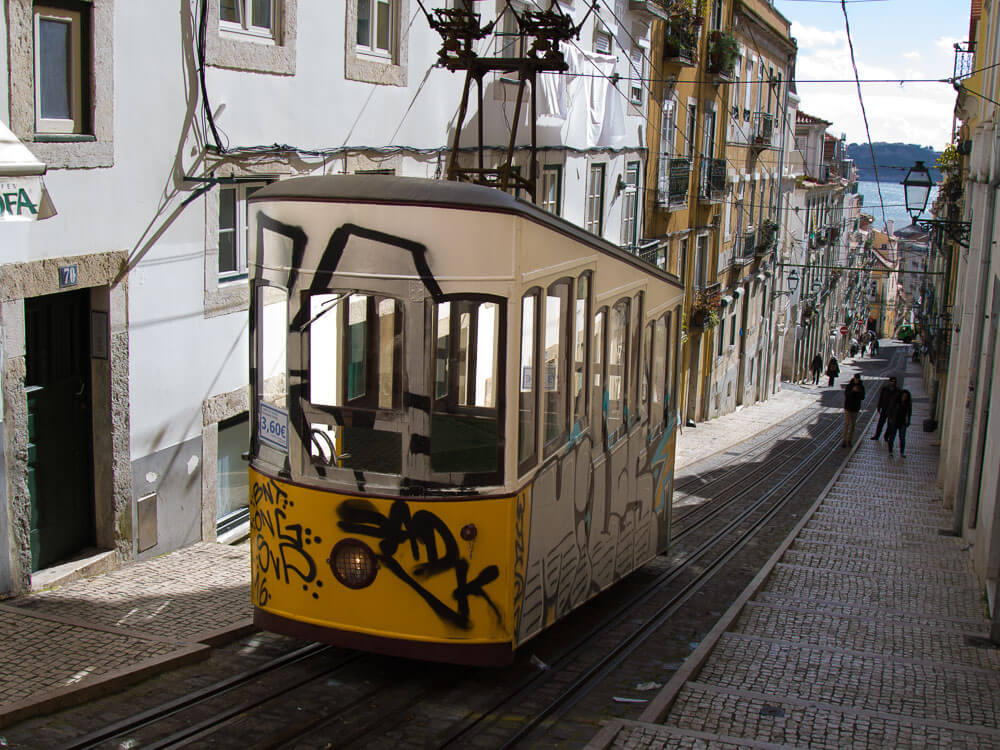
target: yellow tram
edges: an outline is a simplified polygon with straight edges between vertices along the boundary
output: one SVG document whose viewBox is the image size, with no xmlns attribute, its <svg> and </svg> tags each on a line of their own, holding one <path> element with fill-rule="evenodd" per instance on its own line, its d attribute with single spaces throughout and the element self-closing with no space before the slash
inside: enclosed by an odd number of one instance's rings
<svg viewBox="0 0 1000 750">
<path fill-rule="evenodd" d="M 506 664 L 520 645 L 666 548 L 669 536 L 676 420 L 677 346 L 683 290 L 676 278 L 559 218 L 498 190 L 455 182 L 376 176 L 327 176 L 282 180 L 255 193 L 249 207 L 256 256 L 251 259 L 251 535 L 254 621 L 265 629 L 356 648 L 432 660 L 474 664 Z"/>
</svg>

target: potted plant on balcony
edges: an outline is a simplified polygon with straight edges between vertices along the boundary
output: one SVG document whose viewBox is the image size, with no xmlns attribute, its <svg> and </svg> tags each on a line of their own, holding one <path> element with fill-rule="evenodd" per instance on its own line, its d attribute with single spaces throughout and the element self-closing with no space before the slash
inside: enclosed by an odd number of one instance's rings
<svg viewBox="0 0 1000 750">
<path fill-rule="evenodd" d="M 709 36 L 708 59 L 708 72 L 721 78 L 730 79 L 738 56 L 739 49 L 737 39 L 732 35 L 720 30 L 711 31 Z"/>
<path fill-rule="evenodd" d="M 677 60 L 685 64 L 693 64 L 696 58 L 700 30 L 703 23 L 703 11 L 707 0 L 676 0 L 669 10 L 666 23 L 664 57 L 669 60 Z"/>
<path fill-rule="evenodd" d="M 758 232 L 756 250 L 756 254 L 762 254 L 768 251 L 774 247 L 778 233 L 778 224 L 774 221 L 770 219 L 766 219 L 762 222 Z"/>
<path fill-rule="evenodd" d="M 693 301 L 691 313 L 690 327 L 710 329 L 716 326 L 719 321 L 719 311 L 721 307 L 721 294 L 717 291 L 703 291 L 697 293 Z"/>
</svg>

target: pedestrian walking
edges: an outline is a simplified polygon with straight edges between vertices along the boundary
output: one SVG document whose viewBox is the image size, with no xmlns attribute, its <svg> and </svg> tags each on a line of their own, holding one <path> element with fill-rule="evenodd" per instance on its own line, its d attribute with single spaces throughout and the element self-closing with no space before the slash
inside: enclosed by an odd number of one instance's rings
<svg viewBox="0 0 1000 750">
<path fill-rule="evenodd" d="M 894 377 L 890 377 L 886 385 L 883 385 L 879 392 L 877 408 L 879 416 L 875 433 L 870 439 L 874 440 L 878 440 L 889 417 L 889 413 L 890 407 L 894 404 L 899 393 L 897 385 L 897 379 Z M 885 438 L 888 440 L 888 431 Z"/>
<path fill-rule="evenodd" d="M 817 353 L 813 359 L 810 367 L 813 377 L 812 384 L 818 385 L 823 366 L 822 358 L 820 353 Z"/>
<path fill-rule="evenodd" d="M 894 441 L 897 434 L 899 438 L 900 456 L 905 458 L 905 440 L 906 430 L 910 423 L 912 414 L 912 397 L 908 390 L 902 388 L 897 395 L 889 410 L 888 424 L 886 434 L 889 455 L 893 456 Z"/>
<path fill-rule="evenodd" d="M 826 373 L 828 377 L 828 385 L 830 386 L 834 385 L 835 379 L 839 376 L 840 370 L 836 357 L 831 356 L 826 369 Z"/>
<path fill-rule="evenodd" d="M 849 447 L 853 441 L 856 420 L 865 396 L 865 390 L 859 375 L 855 374 L 846 386 L 845 391 L 844 417 L 842 447 Z"/>
<path fill-rule="evenodd" d="M 871 340 L 872 346 L 873 356 L 879 355 L 879 338 L 877 332 L 871 331 Z"/>
</svg>

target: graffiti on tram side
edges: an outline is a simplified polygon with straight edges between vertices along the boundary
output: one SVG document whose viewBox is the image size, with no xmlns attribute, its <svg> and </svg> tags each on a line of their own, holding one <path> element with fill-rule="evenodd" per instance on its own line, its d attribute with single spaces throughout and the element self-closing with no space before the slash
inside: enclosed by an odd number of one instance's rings
<svg viewBox="0 0 1000 750">
<path fill-rule="evenodd" d="M 258 606 L 266 606 L 271 597 L 268 587 L 269 579 L 288 585 L 301 585 L 303 591 L 310 593 L 313 599 L 318 599 L 323 582 L 318 576 L 318 568 L 309 548 L 322 543 L 322 538 L 300 524 L 290 522 L 289 511 L 295 505 L 287 493 L 271 478 L 255 480 L 251 489 L 250 520 L 256 551 L 252 573 L 253 602 Z"/>
<path fill-rule="evenodd" d="M 411 514 L 409 505 L 401 499 L 393 502 L 388 515 L 381 514 L 369 501 L 353 499 L 342 502 L 337 508 L 339 528 L 345 532 L 380 540 L 378 560 L 423 599 L 433 612 L 446 622 L 464 630 L 472 628 L 469 601 L 471 597 L 481 597 L 501 622 L 501 614 L 484 587 L 499 577 L 498 565 L 487 565 L 470 579 L 470 562 L 460 554 L 458 542 L 445 522 L 432 512 L 423 509 Z M 454 576 L 454 588 L 450 593 L 457 605 L 453 608 L 434 595 L 422 582 L 445 574 Z M 409 570 L 395 557 L 401 547 L 407 547 L 416 564 Z"/>
<path fill-rule="evenodd" d="M 561 617 L 654 556 L 665 543 L 669 521 L 674 427 L 670 422 L 663 433 L 650 441 L 646 430 L 635 431 L 608 449 L 596 448 L 590 436 L 584 436 L 564 454 L 544 466 L 535 477 L 532 486 L 528 555 L 523 588 L 523 611 L 517 625 L 517 642 L 521 642 Z"/>
<path fill-rule="evenodd" d="M 514 546 L 513 587 L 513 615 L 512 628 L 516 633 L 520 620 L 524 601 L 525 583 L 525 574 L 527 555 L 527 499 L 529 490 L 525 489 L 517 495 L 515 503 Z"/>
</svg>

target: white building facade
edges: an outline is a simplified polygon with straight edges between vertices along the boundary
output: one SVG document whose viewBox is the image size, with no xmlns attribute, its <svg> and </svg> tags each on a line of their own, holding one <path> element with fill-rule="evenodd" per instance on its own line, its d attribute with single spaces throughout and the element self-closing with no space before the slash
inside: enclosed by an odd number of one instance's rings
<svg viewBox="0 0 1000 750">
<path fill-rule="evenodd" d="M 43 222 L 0 224 L 0 391 L 3 399 L 0 501 L 0 596 L 19 593 L 69 574 L 93 573 L 132 559 L 155 556 L 194 542 L 241 535 L 246 529 L 248 372 L 247 197 L 270 181 L 308 174 L 373 173 L 442 178 L 462 89 L 462 77 L 435 66 L 440 39 L 412 0 L 390 0 L 330 5 L 284 0 L 187 0 L 179 4 L 71 0 L 49 7 L 26 0 L 9 0 L 4 31 L 7 48 L 4 95 L 10 130 L 47 166 L 46 183 L 59 214 Z M 587 18 L 579 39 L 565 49 L 571 70 L 539 86 L 543 109 L 538 204 L 617 243 L 634 248 L 643 231 L 639 192 L 644 182 L 646 84 L 651 14 L 644 3 L 619 4 Z M 483 125 L 494 156 L 506 145 L 517 87 L 496 75 L 485 81 Z M 510 21 L 502 19 L 492 37 L 482 40 L 482 55 L 510 55 Z M 506 2 L 480 7 L 486 21 L 506 11 Z M 478 113 L 472 112 L 460 145 L 470 145 Z M 588 8 L 568 6 L 567 12 L 580 21 Z M 528 128 L 523 127 L 517 144 L 528 146 Z M 514 162 L 527 170 L 525 147 Z"/>
</svg>

